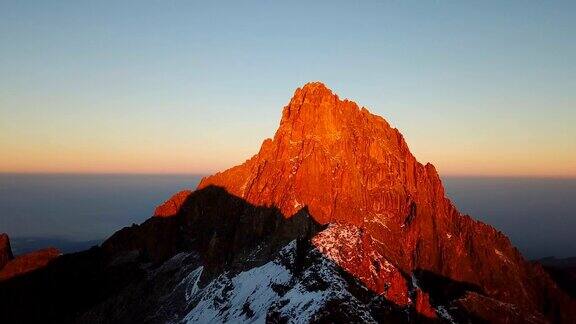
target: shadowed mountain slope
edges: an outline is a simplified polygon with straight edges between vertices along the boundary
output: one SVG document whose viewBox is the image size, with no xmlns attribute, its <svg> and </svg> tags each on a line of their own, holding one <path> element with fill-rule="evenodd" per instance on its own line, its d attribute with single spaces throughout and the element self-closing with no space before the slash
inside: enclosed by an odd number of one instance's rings
<svg viewBox="0 0 576 324">
<path fill-rule="evenodd" d="M 328 228 L 315 222 L 304 207 L 291 217 L 283 216 L 277 208 L 254 206 L 218 187 L 209 186 L 191 193 L 174 217 L 154 217 L 140 225 L 135 225 L 120 230 L 98 247 L 82 252 L 64 255 L 51 262 L 45 267 L 0 283 L 0 321 L 4 322 L 151 323 L 174 321 L 254 321 L 283 322 L 289 320 L 371 322 L 391 320 L 424 322 L 434 320 L 418 312 L 416 308 L 392 303 L 364 286 L 359 280 L 342 269 L 313 245 L 310 239 Z"/>
</svg>

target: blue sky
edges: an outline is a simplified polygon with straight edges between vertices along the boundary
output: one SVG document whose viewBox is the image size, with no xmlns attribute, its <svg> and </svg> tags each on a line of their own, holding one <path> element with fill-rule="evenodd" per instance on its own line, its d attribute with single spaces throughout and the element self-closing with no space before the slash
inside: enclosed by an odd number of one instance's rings
<svg viewBox="0 0 576 324">
<path fill-rule="evenodd" d="M 121 172 L 202 173 L 215 171 L 240 163 L 256 152 L 264 138 L 273 136 L 282 110 L 296 88 L 309 81 L 321 80 L 342 97 L 347 97 L 387 119 L 404 134 L 414 154 L 422 162 L 433 162 L 442 174 L 564 176 L 576 176 L 576 3 L 523 1 L 468 3 L 457 2 L 337 1 L 294 2 L 264 1 L 197 2 L 192 1 L 1 1 L 0 12 L 0 149 L 3 153 L 0 172 Z"/>
</svg>

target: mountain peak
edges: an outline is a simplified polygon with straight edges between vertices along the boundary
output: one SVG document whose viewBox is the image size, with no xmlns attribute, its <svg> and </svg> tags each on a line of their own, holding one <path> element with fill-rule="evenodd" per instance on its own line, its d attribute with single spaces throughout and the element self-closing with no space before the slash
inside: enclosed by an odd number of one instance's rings
<svg viewBox="0 0 576 324">
<path fill-rule="evenodd" d="M 326 144 L 346 138 L 354 137 L 360 139 L 359 131 L 364 128 L 385 130 L 387 133 L 394 132 L 390 126 L 383 118 L 373 115 L 365 108 L 361 108 L 354 102 L 347 99 L 342 100 L 321 82 L 311 82 L 297 89 L 288 104 L 283 110 L 280 126 L 276 133 L 274 140 L 282 142 L 287 141 L 293 143 L 308 139 L 322 140 Z M 394 134 L 388 134 L 384 137 L 394 136 Z"/>
<path fill-rule="evenodd" d="M 273 139 L 264 141 L 259 153 L 244 164 L 205 179 L 200 183 L 200 189 L 210 184 L 223 186 L 230 192 L 256 205 L 277 205 L 288 218 L 304 206 L 308 206 L 315 219 L 321 223 L 336 221 L 349 221 L 357 223 L 383 211 L 382 208 L 400 208 L 397 204 L 384 207 L 373 207 L 370 199 L 360 198 L 370 191 L 402 191 L 401 198 L 408 201 L 417 182 L 415 172 L 419 172 L 426 182 L 438 184 L 436 172 L 428 175 L 427 168 L 417 162 L 410 153 L 402 135 L 382 118 L 373 114 L 349 100 L 342 100 L 321 82 L 311 82 L 296 90 L 288 105 L 284 108 L 280 125 Z M 442 189 L 434 190 L 443 194 Z"/>
<path fill-rule="evenodd" d="M 309 117 L 320 116 L 330 112 L 331 110 L 339 100 L 338 96 L 335 94 L 321 82 L 308 82 L 302 88 L 297 88 L 288 105 L 284 108 L 283 115 L 283 119 L 294 119 L 301 115 L 304 117 Z"/>
<path fill-rule="evenodd" d="M 284 108 L 280 125 L 273 139 L 267 139 L 257 154 L 242 164 L 203 179 L 198 187 L 218 186 L 256 206 L 276 206 L 287 219 L 304 211 L 320 224 L 331 224 L 331 230 L 313 240 L 314 245 L 374 291 L 387 294 L 387 298 L 400 306 L 406 303 L 410 284 L 400 274 L 422 270 L 460 282 L 481 286 L 494 299 L 533 308 L 538 302 L 538 292 L 524 279 L 531 275 L 532 269 L 524 267 L 524 260 L 504 235 L 493 228 L 459 213 L 445 194 L 441 180 L 433 164 L 420 164 L 411 153 L 402 135 L 382 118 L 373 114 L 349 100 L 342 100 L 322 83 L 314 82 L 297 89 L 289 104 Z M 374 268 L 368 260 L 375 255 L 387 256 L 385 261 L 401 270 L 395 278 L 381 278 L 392 274 L 377 275 L 377 280 L 372 281 Z M 351 254 L 342 256 L 342 249 L 334 250 L 335 243 L 358 242 L 349 248 Z M 389 292 L 381 280 L 399 284 L 393 289 L 396 293 Z M 355 254 L 363 255 L 364 264 L 355 259 Z M 496 277 L 488 275 L 496 272 L 502 274 Z"/>
<path fill-rule="evenodd" d="M 310 81 L 312 82 L 308 82 L 301 87 L 300 90 L 306 93 L 314 93 L 329 94 L 333 94 L 332 90 L 327 87 L 323 82 L 319 81 Z"/>
</svg>

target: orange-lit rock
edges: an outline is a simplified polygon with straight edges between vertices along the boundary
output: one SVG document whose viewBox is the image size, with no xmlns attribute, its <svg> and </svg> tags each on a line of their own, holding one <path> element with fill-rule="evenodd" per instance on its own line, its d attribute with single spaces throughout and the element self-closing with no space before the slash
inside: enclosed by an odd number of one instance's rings
<svg viewBox="0 0 576 324">
<path fill-rule="evenodd" d="M 305 206 L 316 221 L 323 224 L 334 223 L 356 226 L 367 237 L 380 244 L 363 244 L 356 251 L 353 262 L 335 261 L 379 294 L 387 292 L 399 304 L 404 297 L 403 280 L 387 278 L 384 273 L 373 276 L 369 263 L 375 254 L 382 256 L 390 265 L 407 275 L 420 269 L 452 280 L 478 286 L 486 296 L 506 303 L 517 304 L 538 313 L 567 318 L 572 315 L 550 313 L 543 295 L 553 296 L 558 304 L 573 305 L 553 283 L 541 285 L 537 282 L 548 282 L 546 275 L 534 270 L 511 244 L 507 237 L 492 227 L 460 214 L 447 197 L 434 165 L 419 163 L 411 153 L 402 135 L 382 118 L 348 100 L 342 100 L 321 83 L 313 82 L 299 88 L 283 111 L 280 126 L 273 138 L 264 140 L 259 152 L 243 164 L 203 179 L 197 188 L 217 185 L 257 206 L 277 206 L 287 218 Z M 422 308 L 428 298 L 419 297 Z M 378 280 L 388 281 L 386 285 Z"/>
<path fill-rule="evenodd" d="M 46 248 L 18 256 L 7 263 L 0 271 L 0 281 L 6 280 L 44 267 L 51 261 L 61 255 L 61 252 L 55 248 Z"/>
<path fill-rule="evenodd" d="M 417 289 L 416 294 L 415 309 L 417 313 L 422 315 L 428 318 L 437 318 L 435 309 L 431 306 L 429 298 L 429 295 L 421 290 L 422 289 Z"/>
<path fill-rule="evenodd" d="M 175 194 L 170 198 L 166 201 L 157 207 L 154 212 L 154 216 L 159 217 L 170 217 L 176 215 L 179 211 L 182 205 L 188 197 L 192 191 L 188 190 L 184 190 Z"/>
<path fill-rule="evenodd" d="M 314 246 L 329 259 L 333 261 L 361 282 L 369 289 L 385 296 L 387 300 L 392 301 L 395 305 L 403 307 L 409 305 L 410 301 L 408 282 L 404 276 L 398 268 L 388 261 L 386 257 L 380 254 L 377 246 L 379 242 L 375 241 L 369 234 L 364 232 L 358 227 L 338 224 L 334 224 L 318 234 L 311 240 Z"/>
</svg>

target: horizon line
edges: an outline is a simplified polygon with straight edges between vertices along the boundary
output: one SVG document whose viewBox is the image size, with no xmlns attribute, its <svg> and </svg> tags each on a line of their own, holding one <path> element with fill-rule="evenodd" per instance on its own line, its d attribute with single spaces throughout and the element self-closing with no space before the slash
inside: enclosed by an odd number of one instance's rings
<svg viewBox="0 0 576 324">
<path fill-rule="evenodd" d="M 91 171 L 65 171 L 61 172 L 43 171 L 0 171 L 0 175 L 89 175 L 98 176 L 111 175 L 156 176 L 200 176 L 202 177 L 212 175 L 222 171 L 208 172 L 134 172 L 112 171 L 97 172 Z M 546 179 L 576 179 L 576 175 L 546 174 L 512 174 L 508 175 L 504 174 L 473 174 L 453 173 L 443 174 L 439 173 L 440 178 L 448 177 L 453 178 L 523 178 Z"/>
</svg>

